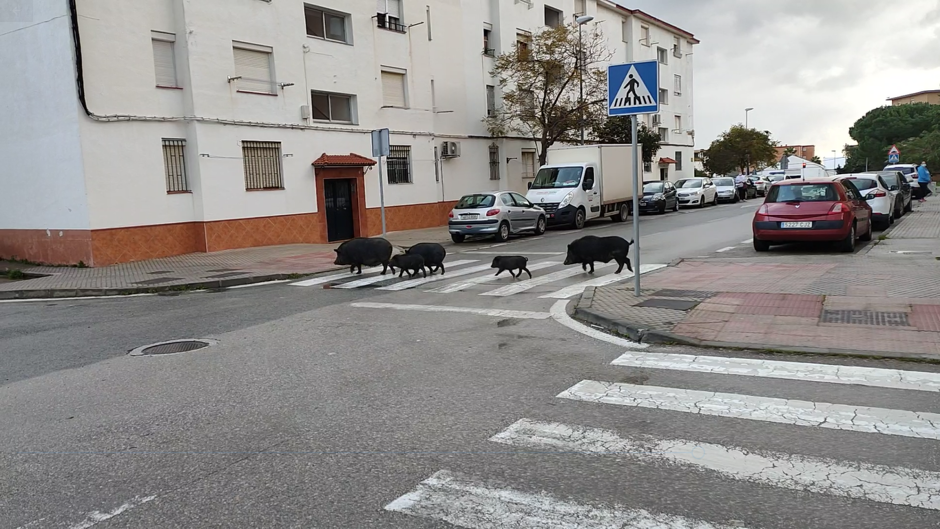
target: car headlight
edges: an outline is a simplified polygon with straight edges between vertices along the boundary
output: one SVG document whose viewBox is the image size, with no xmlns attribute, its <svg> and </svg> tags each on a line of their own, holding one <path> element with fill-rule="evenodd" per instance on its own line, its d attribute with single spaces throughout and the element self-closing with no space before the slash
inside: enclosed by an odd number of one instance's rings
<svg viewBox="0 0 940 529">
<path fill-rule="evenodd" d="M 570 194 L 566 195 L 559 205 L 559 209 L 565 207 L 569 205 L 571 201 L 573 193 L 568 193 Z"/>
<path fill-rule="evenodd" d="M 652 198 L 655 201 L 660 201 L 664 199 L 664 195 L 661 193 L 657 193 L 653 195 Z"/>
</svg>

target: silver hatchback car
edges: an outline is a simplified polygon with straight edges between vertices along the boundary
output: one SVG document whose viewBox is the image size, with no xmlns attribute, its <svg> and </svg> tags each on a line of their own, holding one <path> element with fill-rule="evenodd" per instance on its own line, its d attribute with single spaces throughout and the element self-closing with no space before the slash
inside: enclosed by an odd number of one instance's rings
<svg viewBox="0 0 940 529">
<path fill-rule="evenodd" d="M 546 231 L 546 215 L 543 209 L 533 204 L 523 196 L 517 193 L 508 191 L 499 191 L 466 195 L 462 197 L 449 215 L 448 227 L 453 241 L 457 243 L 463 242 L 467 236 L 493 236 L 499 241 L 506 241 L 511 234 L 530 233 L 541 235 Z"/>
</svg>

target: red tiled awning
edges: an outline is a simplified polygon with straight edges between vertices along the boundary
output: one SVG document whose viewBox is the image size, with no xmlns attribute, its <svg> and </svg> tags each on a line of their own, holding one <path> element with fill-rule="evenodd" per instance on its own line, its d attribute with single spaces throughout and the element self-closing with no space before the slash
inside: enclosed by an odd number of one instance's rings
<svg viewBox="0 0 940 529">
<path fill-rule="evenodd" d="M 370 158 L 353 153 L 346 155 L 329 155 L 324 153 L 311 164 L 316 167 L 355 167 L 374 166 L 377 162 Z"/>
<path fill-rule="evenodd" d="M 667 164 L 677 164 L 676 160 L 673 159 L 668 157 L 662 157 L 664 158 L 660 158 L 658 163 L 662 165 Z"/>
</svg>

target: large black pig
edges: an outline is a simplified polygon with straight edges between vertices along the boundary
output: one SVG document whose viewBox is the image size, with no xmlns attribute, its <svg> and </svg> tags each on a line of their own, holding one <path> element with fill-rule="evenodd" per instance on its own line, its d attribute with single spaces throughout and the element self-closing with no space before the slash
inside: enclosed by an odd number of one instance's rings
<svg viewBox="0 0 940 529">
<path fill-rule="evenodd" d="M 599 237 L 595 236 L 585 236 L 574 241 L 568 245 L 566 258 L 563 264 L 568 265 L 580 263 L 585 271 L 590 264 L 590 273 L 594 273 L 594 261 L 607 263 L 614 259 L 619 265 L 615 273 L 619 274 L 625 265 L 629 271 L 633 272 L 630 260 L 628 256 L 629 248 L 632 242 L 618 236 Z"/>
<path fill-rule="evenodd" d="M 358 274 L 362 273 L 361 266 L 377 266 L 381 264 L 383 268 L 382 275 L 386 274 L 393 249 L 392 244 L 383 238 L 355 238 L 342 243 L 335 251 L 337 255 L 334 265 L 350 265 L 350 274 L 358 269 Z M 392 273 L 396 272 L 393 267 Z"/>
<path fill-rule="evenodd" d="M 398 277 L 402 277 L 403 273 L 407 272 L 410 278 L 415 277 L 419 271 L 426 279 L 427 273 L 425 270 L 425 263 L 423 257 L 418 254 L 400 254 L 392 257 L 390 261 L 390 265 L 394 270 L 394 266 L 400 269 Z"/>
<path fill-rule="evenodd" d="M 432 274 L 436 271 L 434 267 L 440 270 L 443 275 L 445 271 L 443 261 L 446 256 L 446 250 L 441 244 L 435 243 L 420 243 L 408 248 L 405 252 L 406 255 L 421 255 L 424 260 L 424 264 Z"/>
</svg>

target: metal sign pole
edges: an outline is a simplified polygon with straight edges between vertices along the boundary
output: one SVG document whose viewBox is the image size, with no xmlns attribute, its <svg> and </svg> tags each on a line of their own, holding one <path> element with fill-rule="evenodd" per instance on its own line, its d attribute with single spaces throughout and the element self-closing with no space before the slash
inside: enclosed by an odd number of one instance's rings
<svg viewBox="0 0 940 529">
<path fill-rule="evenodd" d="M 382 160 L 383 156 L 387 157 L 390 153 L 389 140 L 389 129 L 378 129 L 371 132 L 372 142 L 373 156 L 377 157 L 379 169 L 378 173 L 379 177 L 380 201 L 382 228 L 382 234 L 384 237 L 387 233 L 386 226 L 386 216 L 384 198 L 384 178 L 382 164 Z"/>
<path fill-rule="evenodd" d="M 639 162 L 638 151 L 638 116 L 635 114 L 631 116 L 632 134 L 632 171 L 633 193 L 633 226 L 634 270 L 635 296 L 640 297 L 640 244 L 639 221 L 639 194 L 643 192 L 639 185 L 638 166 Z"/>
<path fill-rule="evenodd" d="M 384 198 L 384 179 L 382 167 L 382 157 L 380 154 L 378 163 L 379 169 L 379 176 L 380 198 L 382 233 L 383 237 L 387 235 L 386 228 L 386 216 Z"/>
</svg>

